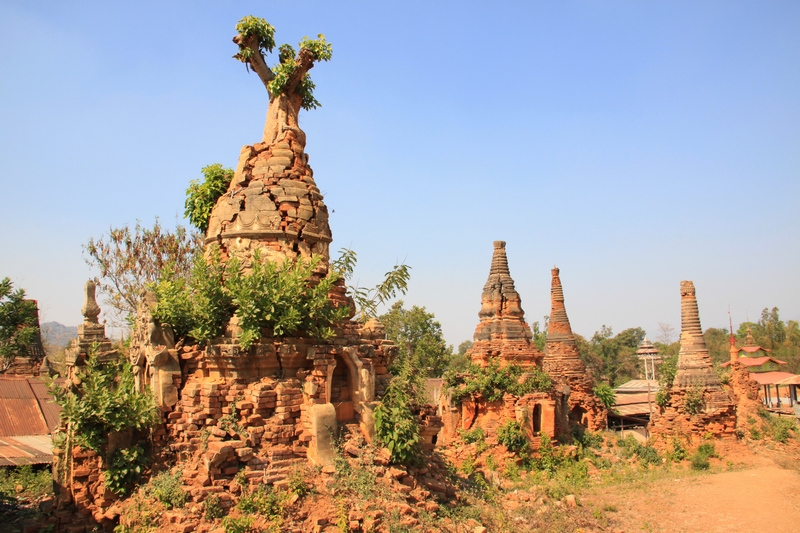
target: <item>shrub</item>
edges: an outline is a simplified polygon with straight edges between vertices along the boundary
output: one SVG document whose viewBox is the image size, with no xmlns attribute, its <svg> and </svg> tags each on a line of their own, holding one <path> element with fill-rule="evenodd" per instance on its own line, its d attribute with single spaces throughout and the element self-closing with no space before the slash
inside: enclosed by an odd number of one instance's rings
<svg viewBox="0 0 800 533">
<path fill-rule="evenodd" d="M 497 434 L 498 442 L 504 445 L 508 450 L 516 453 L 528 451 L 529 447 L 529 442 L 523 430 L 522 425 L 517 421 L 513 420 L 509 420 L 499 427 Z"/>
<path fill-rule="evenodd" d="M 685 459 L 687 454 L 686 449 L 680 439 L 676 437 L 672 439 L 672 443 L 671 450 L 667 453 L 667 460 L 679 462 Z"/>
<path fill-rule="evenodd" d="M 217 200 L 226 192 L 234 174 L 233 170 L 229 168 L 224 168 L 221 164 L 217 163 L 202 168 L 204 179 L 202 183 L 197 180 L 192 180 L 186 192 L 185 215 L 194 226 L 204 233 L 207 231 L 211 212 Z"/>
<path fill-rule="evenodd" d="M 695 470 L 706 470 L 710 468 L 709 457 L 718 457 L 713 443 L 702 443 L 691 457 L 691 467 Z"/>
<path fill-rule="evenodd" d="M 382 445 L 388 448 L 391 454 L 391 462 L 406 464 L 418 463 L 420 456 L 420 444 L 421 438 L 418 424 L 411 407 L 421 386 L 419 382 L 419 374 L 415 373 L 412 360 L 407 359 L 403 364 L 399 374 L 391 380 L 385 391 L 383 400 L 374 411 L 376 439 Z"/>
<path fill-rule="evenodd" d="M 167 509 L 182 508 L 185 504 L 189 495 L 182 488 L 182 472 L 178 469 L 173 473 L 166 471 L 160 473 L 150 480 L 149 487 L 149 493 L 163 504 Z"/>
<path fill-rule="evenodd" d="M 467 444 L 479 442 L 483 442 L 485 439 L 485 433 L 481 427 L 477 427 L 471 430 L 459 430 L 459 433 L 463 441 Z"/>
<path fill-rule="evenodd" d="M 103 474 L 105 484 L 108 489 L 118 495 L 124 495 L 132 483 L 136 482 L 140 478 L 149 459 L 145 454 L 141 446 L 136 445 L 129 448 L 118 448 L 112 456 L 111 460 Z"/>
<path fill-rule="evenodd" d="M 232 517 L 228 516 L 223 519 L 222 525 L 226 533 L 250 533 L 253 529 L 254 518 L 248 516 Z"/>
<path fill-rule="evenodd" d="M 4 499 L 13 499 L 21 495 L 32 499 L 46 494 L 52 492 L 53 486 L 53 480 L 51 471 L 47 469 L 34 470 L 32 466 L 28 465 L 12 468 L 0 468 L 0 502 Z M 18 485 L 22 487 L 22 491 L 18 494 L 17 490 Z"/>
<path fill-rule="evenodd" d="M 466 397 L 480 395 L 488 401 L 500 401 L 506 393 L 521 396 L 533 392 L 547 391 L 551 388 L 552 382 L 549 376 L 539 368 L 527 369 L 523 370 L 519 365 L 512 364 L 501 367 L 497 361 L 491 360 L 486 368 L 470 364 L 466 372 L 462 373 L 447 372 L 444 377 L 444 388 L 449 391 L 453 403 L 459 403 Z M 520 382 L 523 373 L 528 374 L 522 382 Z"/>
<path fill-rule="evenodd" d="M 207 496 L 203 503 L 204 516 L 207 521 L 212 521 L 216 519 L 221 518 L 224 514 L 220 498 L 218 495 L 212 493 Z"/>
<path fill-rule="evenodd" d="M 611 409 L 616 402 L 616 394 L 614 390 L 610 385 L 606 384 L 601 384 L 592 389 L 595 395 L 607 409 Z"/>
<path fill-rule="evenodd" d="M 691 415 L 695 415 L 703 411 L 704 402 L 702 392 L 698 387 L 692 387 L 687 389 L 684 398 L 684 410 Z"/>
</svg>

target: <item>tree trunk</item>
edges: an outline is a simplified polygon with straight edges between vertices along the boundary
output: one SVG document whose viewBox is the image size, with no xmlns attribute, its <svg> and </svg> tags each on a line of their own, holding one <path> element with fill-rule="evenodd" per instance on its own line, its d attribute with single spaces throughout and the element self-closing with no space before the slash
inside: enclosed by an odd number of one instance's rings
<svg viewBox="0 0 800 533">
<path fill-rule="evenodd" d="M 263 142 L 269 145 L 273 144 L 282 140 L 288 131 L 294 131 L 297 139 L 305 148 L 306 138 L 305 133 L 299 128 L 298 117 L 302 102 L 301 96 L 294 91 L 290 94 L 282 93 L 276 97 L 271 98 L 267 113 L 263 137 Z"/>
</svg>

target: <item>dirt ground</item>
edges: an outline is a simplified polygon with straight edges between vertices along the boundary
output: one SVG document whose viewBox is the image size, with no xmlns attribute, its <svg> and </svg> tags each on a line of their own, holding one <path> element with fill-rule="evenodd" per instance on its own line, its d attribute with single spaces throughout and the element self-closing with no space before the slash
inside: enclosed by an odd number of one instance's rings
<svg viewBox="0 0 800 533">
<path fill-rule="evenodd" d="M 681 472 L 657 480 L 631 486 L 605 487 L 601 490 L 590 491 L 583 496 L 584 504 L 603 511 L 608 521 L 608 531 L 631 533 L 641 531 L 679 533 L 689 532 L 730 533 L 791 531 L 800 525 L 800 463 L 796 449 L 744 449 L 740 447 L 721 451 L 722 459 L 716 461 L 710 473 L 697 475 Z"/>
</svg>

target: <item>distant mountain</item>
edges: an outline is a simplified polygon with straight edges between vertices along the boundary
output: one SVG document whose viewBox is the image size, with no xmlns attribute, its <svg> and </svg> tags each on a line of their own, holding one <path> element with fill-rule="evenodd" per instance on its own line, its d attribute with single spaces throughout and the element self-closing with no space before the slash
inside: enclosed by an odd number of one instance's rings
<svg viewBox="0 0 800 533">
<path fill-rule="evenodd" d="M 57 322 L 48 322 L 40 325 L 43 344 L 59 347 L 63 347 L 67 346 L 70 340 L 77 337 L 78 334 L 77 327 L 73 326 L 65 326 Z"/>
</svg>

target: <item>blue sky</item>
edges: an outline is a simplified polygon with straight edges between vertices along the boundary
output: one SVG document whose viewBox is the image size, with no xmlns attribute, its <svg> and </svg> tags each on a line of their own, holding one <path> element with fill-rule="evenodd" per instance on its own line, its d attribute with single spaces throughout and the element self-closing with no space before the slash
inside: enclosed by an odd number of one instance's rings
<svg viewBox="0 0 800 533">
<path fill-rule="evenodd" d="M 800 3 L 796 2 L 291 2 L 45 2 L 4 0 L 0 5 L 0 191 L 0 277 L 8 276 L 40 302 L 44 321 L 79 324 L 82 283 L 94 274 L 82 259 L 82 243 L 126 222 L 181 224 L 185 187 L 210 162 L 234 166 L 242 145 L 259 141 L 268 100 L 262 84 L 233 58 L 234 25 L 244 14 L 264 17 L 276 27 L 276 41 L 293 43 L 322 32 L 333 45 L 333 59 L 312 69 L 322 107 L 300 116 L 315 177 L 332 214 L 333 250 L 348 246 L 359 254 L 358 274 L 362 285 L 372 285 L 399 259 L 413 266 L 407 302 L 434 312 L 451 344 L 472 338 L 494 240 L 506 240 L 510 266 L 529 322 L 549 313 L 550 267 L 560 266 L 569 316 L 576 331 L 588 337 L 606 323 L 616 331 L 641 325 L 655 338 L 659 321 L 679 327 L 679 280 L 695 281 L 703 326 L 726 326 L 729 305 L 735 323 L 759 316 L 761 308 L 779 306 L 782 318 L 800 320 Z"/>
</svg>

